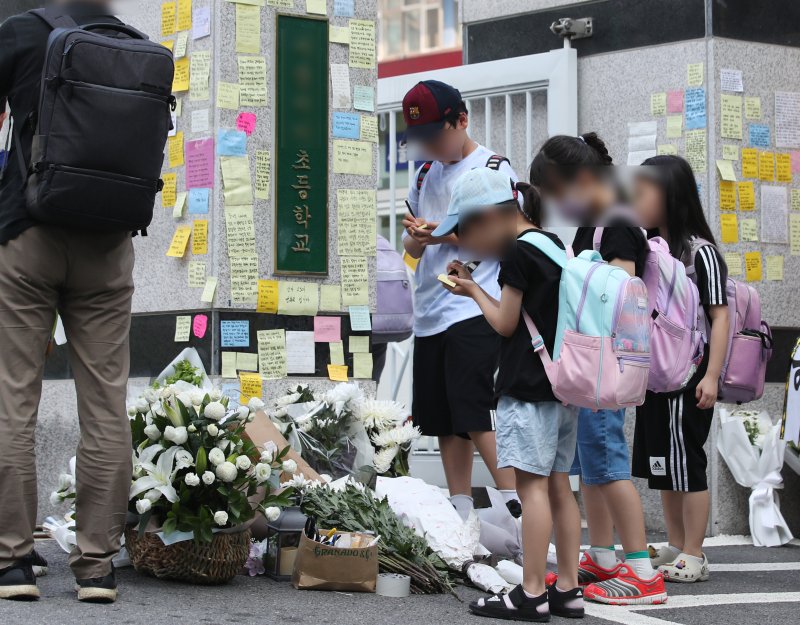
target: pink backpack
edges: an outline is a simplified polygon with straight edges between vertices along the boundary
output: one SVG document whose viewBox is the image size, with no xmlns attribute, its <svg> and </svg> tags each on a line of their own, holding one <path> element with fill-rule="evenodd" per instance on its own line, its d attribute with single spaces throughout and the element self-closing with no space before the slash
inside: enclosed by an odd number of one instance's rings
<svg viewBox="0 0 800 625">
<path fill-rule="evenodd" d="M 757 290 L 747 284 L 728 278 L 726 288 L 730 322 L 727 354 L 720 374 L 719 393 L 719 401 L 739 404 L 761 399 L 764 389 L 767 363 L 771 357 L 773 341 L 769 325 L 761 317 L 761 303 Z M 696 238 L 691 241 L 691 257 L 687 266 L 687 273 L 696 281 L 693 263 L 697 252 L 703 246 L 713 244 L 703 239 Z"/>
<path fill-rule="evenodd" d="M 643 280 L 647 289 L 650 330 L 651 358 L 647 389 L 654 392 L 663 393 L 678 391 L 687 385 L 702 360 L 703 352 L 702 320 L 700 316 L 698 288 L 688 277 L 683 263 L 671 255 L 667 242 L 659 237 L 648 240 L 649 250 L 644 271 Z M 604 228 L 596 227 L 592 246 L 599 251 Z"/>
</svg>

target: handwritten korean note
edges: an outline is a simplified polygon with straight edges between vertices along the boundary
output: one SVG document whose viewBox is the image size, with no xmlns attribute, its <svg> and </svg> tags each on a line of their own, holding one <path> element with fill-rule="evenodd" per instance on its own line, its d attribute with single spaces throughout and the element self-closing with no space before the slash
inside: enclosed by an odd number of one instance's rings
<svg viewBox="0 0 800 625">
<path fill-rule="evenodd" d="M 237 117 L 236 124 L 237 130 L 243 131 L 247 137 L 250 137 L 256 129 L 257 117 L 254 113 L 248 112 L 241 112 Z"/>
<path fill-rule="evenodd" d="M 736 177 L 732 162 L 723 159 L 716 161 L 718 171 L 719 171 L 722 180 L 736 182 Z"/>
<path fill-rule="evenodd" d="M 762 280 L 762 262 L 761 253 L 756 251 L 757 252 L 749 252 L 745 253 L 745 268 L 746 280 L 749 282 L 758 282 Z"/>
<path fill-rule="evenodd" d="M 695 63 L 687 65 L 687 84 L 694 87 L 702 85 L 704 81 L 704 64 L 702 63 Z"/>
<path fill-rule="evenodd" d="M 204 338 L 208 327 L 208 316 L 204 314 L 199 314 L 194 316 L 192 323 L 192 332 L 194 336 L 200 339 Z"/>
<path fill-rule="evenodd" d="M 332 116 L 332 124 L 331 133 L 333 137 L 348 139 L 360 139 L 360 126 L 361 118 L 358 114 L 338 112 L 334 112 Z"/>
<path fill-rule="evenodd" d="M 687 89 L 685 92 L 685 123 L 687 130 L 706 128 L 706 94 L 705 89 L 701 87 Z"/>
<path fill-rule="evenodd" d="M 707 136 L 705 128 L 700 130 L 691 130 L 686 132 L 685 144 L 686 158 L 692 167 L 695 173 L 704 173 L 707 169 L 706 155 L 707 153 Z"/>
<path fill-rule="evenodd" d="M 185 150 L 186 154 L 186 189 L 195 189 L 202 188 L 209 189 L 214 187 L 215 162 L 214 159 L 214 138 L 207 138 L 187 142 Z"/>
<path fill-rule="evenodd" d="M 177 31 L 189 31 L 192 27 L 192 0 L 177 0 Z"/>
<path fill-rule="evenodd" d="M 370 350 L 370 337 L 363 335 L 350 335 L 348 342 L 349 353 L 368 353 Z"/>
<path fill-rule="evenodd" d="M 764 124 L 749 124 L 749 142 L 752 147 L 768 148 L 770 145 L 770 130 L 768 125 Z"/>
<path fill-rule="evenodd" d="M 201 303 L 211 304 L 213 303 L 214 297 L 218 283 L 218 278 L 215 276 L 208 276 L 206 280 L 201 296 Z"/>
<path fill-rule="evenodd" d="M 188 263 L 188 284 L 189 288 L 203 288 L 206 281 L 206 263 L 201 261 L 192 261 Z"/>
<path fill-rule="evenodd" d="M 776 147 L 783 148 L 800 148 L 800 92 L 793 92 L 775 91 L 775 133 Z"/>
<path fill-rule="evenodd" d="M 741 219 L 740 228 L 741 240 L 744 242 L 758 242 L 758 227 L 756 219 L 749 218 Z"/>
<path fill-rule="evenodd" d="M 749 120 L 760 120 L 762 116 L 761 109 L 761 101 L 760 97 L 748 97 L 750 96 L 744 98 L 745 104 L 745 117 Z"/>
<path fill-rule="evenodd" d="M 800 256 L 800 214 L 793 213 L 789 215 L 789 228 L 790 254 L 793 256 Z"/>
<path fill-rule="evenodd" d="M 281 379 L 287 377 L 286 336 L 283 329 L 257 331 L 259 370 L 262 376 L 267 379 Z"/>
<path fill-rule="evenodd" d="M 379 133 L 377 116 L 371 115 L 361 115 L 361 127 L 360 140 L 367 141 L 375 143 L 379 143 Z"/>
<path fill-rule="evenodd" d="M 177 175 L 174 173 L 161 174 L 164 185 L 162 191 L 162 208 L 173 208 L 176 202 L 177 188 Z"/>
<path fill-rule="evenodd" d="M 234 303 L 245 304 L 257 304 L 257 286 L 259 271 L 259 260 L 257 254 L 244 254 L 229 257 L 231 275 L 230 280 L 231 298 Z"/>
<path fill-rule="evenodd" d="M 319 291 L 317 283 L 305 282 L 279 281 L 279 294 L 278 313 L 288 315 L 311 316 L 316 315 L 319 305 Z"/>
<path fill-rule="evenodd" d="M 334 365 L 345 365 L 345 360 L 343 346 L 343 342 L 339 341 L 340 342 L 333 342 L 329 344 L 330 352 L 330 363 Z"/>
<path fill-rule="evenodd" d="M 766 257 L 766 279 L 769 281 L 782 281 L 784 278 L 784 256 L 780 255 L 770 255 Z"/>
<path fill-rule="evenodd" d="M 721 180 L 719 184 L 719 194 L 720 210 L 736 210 L 736 184 L 733 182 Z"/>
<path fill-rule="evenodd" d="M 250 341 L 250 326 L 248 320 L 220 320 L 220 327 L 221 345 L 223 348 L 232 347 L 249 347 Z"/>
<path fill-rule="evenodd" d="M 195 40 L 210 36 L 211 30 L 211 7 L 197 7 L 193 13 L 193 18 L 192 39 Z"/>
<path fill-rule="evenodd" d="M 174 136 L 168 138 L 167 143 L 169 166 L 171 168 L 179 167 L 184 165 L 184 137 L 183 132 L 179 132 Z"/>
<path fill-rule="evenodd" d="M 314 374 L 316 370 L 314 332 L 308 331 L 286 331 L 286 338 L 287 366 L 287 372 L 291 374 Z"/>
<path fill-rule="evenodd" d="M 350 67 L 369 69 L 374 68 L 376 63 L 376 51 L 375 22 L 370 20 L 358 20 L 352 19 L 350 23 L 351 39 L 350 48 L 349 63 Z"/>
<path fill-rule="evenodd" d="M 752 178 L 750 179 L 758 178 L 758 150 L 754 148 L 742 148 L 741 152 L 742 162 L 742 176 L 745 178 Z"/>
<path fill-rule="evenodd" d="M 677 146 L 673 144 L 659 144 L 657 147 L 657 155 L 677 155 L 678 153 Z"/>
<path fill-rule="evenodd" d="M 245 254 L 254 254 L 256 250 L 255 245 L 255 230 L 253 218 L 253 209 L 252 205 L 245 205 L 243 206 L 226 206 L 224 210 L 225 215 L 226 232 L 229 256 L 233 256 Z"/>
<path fill-rule="evenodd" d="M 262 313 L 271 313 L 273 314 L 278 312 L 279 292 L 279 283 L 275 280 L 258 280 L 258 287 L 257 312 Z"/>
<path fill-rule="evenodd" d="M 172 1 L 173 2 L 166 2 L 161 5 L 161 34 L 165 37 L 174 35 L 176 31 L 176 13 L 177 11 L 176 2 Z"/>
<path fill-rule="evenodd" d="M 791 195 L 790 206 L 792 210 L 800 211 L 800 189 L 791 189 Z"/>
<path fill-rule="evenodd" d="M 217 85 L 217 99 L 216 106 L 221 109 L 238 110 L 240 106 L 240 86 L 239 84 L 220 81 Z"/>
<path fill-rule="evenodd" d="M 775 160 L 773 152 L 761 152 L 758 157 L 759 179 L 766 182 L 771 182 L 775 180 Z"/>
<path fill-rule="evenodd" d="M 192 230 L 190 226 L 178 226 L 176 230 L 166 255 L 169 257 L 178 258 L 183 258 L 191 235 Z"/>
<path fill-rule="evenodd" d="M 271 183 L 271 152 L 268 150 L 256 150 L 256 166 L 255 197 L 258 199 L 269 199 Z"/>
<path fill-rule="evenodd" d="M 333 108 L 349 109 L 351 106 L 351 87 L 349 69 L 349 65 L 333 63 L 330 68 L 332 99 L 332 104 Z"/>
<path fill-rule="evenodd" d="M 751 211 L 755 210 L 755 194 L 753 182 L 747 181 L 743 181 L 738 183 L 739 206 L 741 211 Z"/>
<path fill-rule="evenodd" d="M 668 114 L 682 113 L 683 109 L 684 97 L 683 90 L 673 90 L 667 92 L 667 102 L 666 106 Z"/>
<path fill-rule="evenodd" d="M 226 205 L 251 205 L 253 202 L 253 194 L 249 160 L 249 156 L 241 157 L 220 157 L 220 164 L 222 173 L 224 192 L 224 197 Z"/>
<path fill-rule="evenodd" d="M 789 153 L 778 153 L 776 156 L 776 176 L 778 182 L 786 182 L 791 183 L 792 181 L 791 158 Z"/>
<path fill-rule="evenodd" d="M 723 144 L 723 159 L 731 161 L 739 161 L 739 148 L 737 145 L 727 144 Z"/>
<path fill-rule="evenodd" d="M 766 185 L 761 185 L 761 221 L 762 241 L 773 243 L 788 243 L 787 229 L 788 207 L 788 199 L 786 187 Z"/>
<path fill-rule="evenodd" d="M 316 316 L 314 319 L 314 338 L 315 342 L 324 342 L 328 343 L 341 341 L 341 317 L 336 317 Z"/>
<path fill-rule="evenodd" d="M 247 107 L 262 107 L 267 105 L 267 69 L 266 58 L 262 56 L 239 56 L 237 59 L 239 74 L 240 105 Z"/>
<path fill-rule="evenodd" d="M 721 135 L 724 138 L 737 139 L 742 140 L 742 97 L 734 95 L 721 94 Z"/>
<path fill-rule="evenodd" d="M 340 285 L 328 285 L 324 284 L 320 286 L 320 302 L 319 309 L 322 311 L 340 311 L 342 306 L 341 301 L 341 289 Z"/>
<path fill-rule="evenodd" d="M 666 92 L 651 93 L 651 116 L 665 116 L 667 109 L 667 96 Z"/>
<path fill-rule="evenodd" d="M 723 243 L 737 243 L 739 234 L 738 227 L 737 215 L 724 213 L 720 215 L 721 231 Z"/>
<path fill-rule="evenodd" d="M 188 193 L 188 198 L 189 214 L 207 214 L 209 211 L 210 190 L 206 188 L 204 189 L 191 189 Z"/>
<path fill-rule="evenodd" d="M 198 219 L 193 222 L 192 239 L 192 254 L 197 255 L 204 255 L 208 253 L 208 220 L 204 219 Z"/>
<path fill-rule="evenodd" d="M 256 373 L 239 373 L 240 389 L 240 404 L 247 404 L 249 400 L 255 397 L 260 399 L 263 395 L 263 380 L 260 374 Z"/>
<path fill-rule="evenodd" d="M 667 118 L 667 138 L 680 138 L 683 133 L 683 115 L 669 115 Z"/>
<path fill-rule="evenodd" d="M 349 26 L 346 27 L 338 26 L 331 24 L 329 27 L 329 41 L 332 43 L 336 43 L 346 45 L 350 45 L 350 30 Z"/>
<path fill-rule="evenodd" d="M 236 352 L 236 366 L 239 371 L 250 371 L 254 372 L 258 371 L 258 356 L 259 355 L 247 352 Z"/>
<path fill-rule="evenodd" d="M 371 318 L 369 308 L 367 305 L 360 305 L 356 306 L 348 306 L 351 330 L 355 332 L 362 331 L 371 331 Z"/>
<path fill-rule="evenodd" d="M 221 378 L 237 378 L 236 363 L 236 352 L 221 352 Z"/>
<path fill-rule="evenodd" d="M 177 58 L 175 61 L 175 70 L 172 91 L 176 93 L 186 92 L 190 87 L 190 60 L 185 56 L 182 58 Z"/>
<path fill-rule="evenodd" d="M 339 17 L 354 17 L 354 0 L 334 0 L 334 16 Z"/>
<path fill-rule="evenodd" d="M 175 198 L 175 202 L 173 210 L 173 219 L 180 219 L 183 215 L 183 210 L 186 203 L 187 196 L 187 192 L 184 191 L 177 194 Z"/>
<path fill-rule="evenodd" d="M 370 353 L 355 353 L 353 356 L 353 377 L 359 379 L 368 379 L 372 378 L 373 368 L 373 355 Z"/>
<path fill-rule="evenodd" d="M 741 70 L 731 69 L 720 69 L 720 87 L 722 91 L 737 92 L 743 92 L 743 83 Z"/>
<path fill-rule="evenodd" d="M 261 7 L 257 5 L 242 4 L 238 3 L 236 6 L 236 52 L 258 54 L 261 50 Z"/>
<path fill-rule="evenodd" d="M 359 141 L 333 140 L 333 165 L 334 173 L 367 176 L 371 176 L 373 171 L 373 144 L 367 142 Z"/>
<path fill-rule="evenodd" d="M 191 320 L 191 316 L 178 316 L 176 319 L 176 326 L 174 340 L 176 342 L 187 342 L 190 340 Z"/>
<path fill-rule="evenodd" d="M 192 54 L 190 61 L 190 74 L 189 97 L 191 101 L 207 101 L 210 97 L 209 83 L 211 63 L 211 55 L 210 51 L 205 50 L 203 51 L 197 51 Z"/>
<path fill-rule="evenodd" d="M 327 365 L 328 374 L 331 381 L 344 382 L 348 382 L 348 371 L 349 369 L 347 365 L 338 365 L 333 363 Z"/>
<path fill-rule="evenodd" d="M 348 256 L 340 257 L 342 280 L 341 286 L 342 290 L 342 301 L 345 306 L 369 305 L 369 286 L 368 263 L 366 257 Z"/>
<path fill-rule="evenodd" d="M 338 215 L 338 253 L 342 256 L 372 256 L 376 255 L 377 227 L 377 207 L 376 190 L 339 189 L 337 193 Z"/>
<path fill-rule="evenodd" d="M 361 85 L 355 85 L 353 88 L 353 108 L 363 111 L 374 112 L 375 110 L 375 90 L 373 87 Z"/>
<path fill-rule="evenodd" d="M 739 276 L 743 275 L 742 255 L 737 252 L 725 252 L 723 257 L 728 269 L 728 276 Z"/>
</svg>

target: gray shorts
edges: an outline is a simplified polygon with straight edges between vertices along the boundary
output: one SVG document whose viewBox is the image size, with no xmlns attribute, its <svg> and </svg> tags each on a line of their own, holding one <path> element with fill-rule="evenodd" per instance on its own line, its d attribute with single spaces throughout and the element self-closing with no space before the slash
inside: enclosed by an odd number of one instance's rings
<svg viewBox="0 0 800 625">
<path fill-rule="evenodd" d="M 574 459 L 578 424 L 577 409 L 557 402 L 523 402 L 507 396 L 502 396 L 498 403 L 496 417 L 496 435 L 498 455 L 498 468 L 510 467 L 538 475 L 549 476 L 551 472 L 569 473 Z"/>
</svg>

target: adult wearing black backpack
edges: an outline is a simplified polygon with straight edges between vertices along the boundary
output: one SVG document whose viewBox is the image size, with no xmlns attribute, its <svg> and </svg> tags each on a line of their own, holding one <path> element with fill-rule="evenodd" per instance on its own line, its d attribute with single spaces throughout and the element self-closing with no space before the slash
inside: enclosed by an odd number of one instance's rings
<svg viewBox="0 0 800 625">
<path fill-rule="evenodd" d="M 159 120 L 132 116 L 131 124 L 158 130 L 138 142 L 162 153 L 167 134 L 173 64 L 172 59 L 109 14 L 109 0 L 62 0 L 44 14 L 27 13 L 8 19 L 0 28 L 0 104 L 8 100 L 14 122 L 13 142 L 0 187 L 0 439 L 4 448 L 0 456 L 0 598 L 15 599 L 39 597 L 32 566 L 37 563 L 33 537 L 37 512 L 37 493 L 34 436 L 46 354 L 58 310 L 65 327 L 76 386 L 81 438 L 77 453 L 77 546 L 69 556 L 76 583 L 80 601 L 115 601 L 117 593 L 112 561 L 119 549 L 126 516 L 131 475 L 131 440 L 125 402 L 129 365 L 128 335 L 130 327 L 134 256 L 131 234 L 147 225 L 159 184 L 160 154 L 129 166 L 148 170 L 141 179 L 128 172 L 114 155 L 139 148 L 124 144 L 125 123 L 114 133 L 110 128 L 114 115 L 125 109 L 132 114 L 139 100 L 158 111 Z M 141 51 L 161 65 L 155 77 L 133 78 L 141 64 L 134 62 Z M 112 68 L 111 51 L 116 47 L 128 47 L 112 58 L 120 62 Z M 112 84 L 118 80 L 136 80 L 138 86 Z M 131 221 L 123 220 L 132 208 L 139 215 Z M 119 221 L 110 226 L 101 210 Z M 106 104 L 111 96 L 118 98 L 119 107 Z M 52 52 L 60 32 L 62 48 Z M 92 111 L 92 102 L 104 103 Z"/>
</svg>

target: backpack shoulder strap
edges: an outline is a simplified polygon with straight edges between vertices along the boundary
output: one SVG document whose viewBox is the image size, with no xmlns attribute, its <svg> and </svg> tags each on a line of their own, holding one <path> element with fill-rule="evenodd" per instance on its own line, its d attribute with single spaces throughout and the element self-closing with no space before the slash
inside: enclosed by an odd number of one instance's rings
<svg viewBox="0 0 800 625">
<path fill-rule="evenodd" d="M 567 253 L 556 245 L 551 239 L 540 232 L 528 232 L 523 235 L 521 240 L 536 248 L 544 254 L 557 265 L 563 269 L 565 267 L 567 259 Z"/>
<path fill-rule="evenodd" d="M 501 165 L 505 162 L 510 164 L 510 160 L 506 157 L 499 155 L 495 154 L 490 156 L 485 166 L 490 169 L 497 171 L 500 169 Z"/>
<path fill-rule="evenodd" d="M 433 161 L 426 161 L 421 167 L 417 176 L 416 187 L 418 192 L 422 190 L 423 183 L 433 164 Z"/>
<path fill-rule="evenodd" d="M 689 259 L 682 259 L 686 268 L 686 272 L 688 276 L 694 276 L 695 272 L 695 258 L 698 252 L 702 247 L 709 246 L 715 247 L 714 244 L 707 240 L 698 237 L 692 238 L 689 243 Z"/>
<path fill-rule="evenodd" d="M 34 15 L 40 19 L 51 28 L 52 31 L 60 28 L 65 29 L 77 28 L 78 26 L 74 19 L 64 11 L 56 6 L 51 6 L 44 9 L 34 9 L 27 12 Z"/>
</svg>

